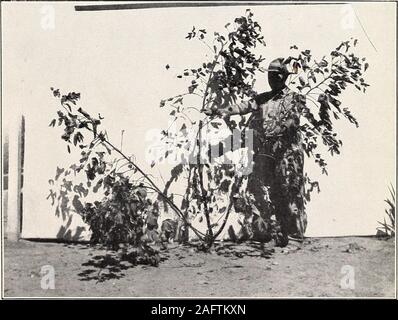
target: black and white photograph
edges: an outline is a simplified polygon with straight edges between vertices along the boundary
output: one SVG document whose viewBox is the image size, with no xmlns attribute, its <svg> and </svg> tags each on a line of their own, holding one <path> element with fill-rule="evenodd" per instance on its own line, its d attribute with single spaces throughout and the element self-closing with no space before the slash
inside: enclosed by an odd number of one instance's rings
<svg viewBox="0 0 398 320">
<path fill-rule="evenodd" d="M 1 126 L 2 130 L 1 283 L 2 299 L 205 299 L 274 299 L 278 298 L 355 299 L 396 299 L 396 178 L 397 2 L 173 1 L 108 2 L 104 1 L 12 1 L 1 3 Z M 182 316 L 195 311 L 203 315 L 246 314 L 245 306 L 231 301 L 231 305 L 175 309 L 153 304 L 150 314 Z"/>
</svg>

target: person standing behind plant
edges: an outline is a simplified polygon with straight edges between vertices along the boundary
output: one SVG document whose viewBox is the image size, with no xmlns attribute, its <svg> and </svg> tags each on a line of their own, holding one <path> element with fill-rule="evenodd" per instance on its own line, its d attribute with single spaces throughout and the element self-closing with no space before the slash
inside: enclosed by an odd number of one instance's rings
<svg viewBox="0 0 398 320">
<path fill-rule="evenodd" d="M 286 81 L 291 72 L 289 72 L 283 58 L 278 58 L 271 62 L 268 69 L 268 79 L 271 90 L 257 95 L 254 99 L 220 109 L 204 111 L 208 115 L 216 115 L 223 116 L 252 114 L 249 128 L 253 130 L 253 170 L 248 179 L 248 191 L 254 195 L 256 206 L 260 212 L 263 219 L 270 221 L 273 214 L 279 226 L 274 233 L 277 246 L 287 246 L 289 236 L 303 238 L 306 229 L 307 221 L 304 205 L 304 179 L 303 175 L 304 155 L 301 144 L 301 135 L 299 130 L 300 122 L 299 115 L 305 104 L 305 97 L 290 90 L 286 85 Z"/>
</svg>

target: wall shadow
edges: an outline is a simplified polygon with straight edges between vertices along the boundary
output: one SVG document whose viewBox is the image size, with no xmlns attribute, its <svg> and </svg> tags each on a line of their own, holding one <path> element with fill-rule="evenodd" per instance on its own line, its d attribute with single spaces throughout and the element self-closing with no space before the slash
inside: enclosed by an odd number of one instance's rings
<svg viewBox="0 0 398 320">
<path fill-rule="evenodd" d="M 83 240 L 83 234 L 86 230 L 86 227 L 80 226 L 75 227 L 73 231 L 71 228 L 73 215 L 77 214 L 81 215 L 84 208 L 83 199 L 88 195 L 89 189 L 81 183 L 75 183 L 76 173 L 76 166 L 72 165 L 67 169 L 57 167 L 54 178 L 49 180 L 48 182 L 50 186 L 49 193 L 46 199 L 49 200 L 54 208 L 54 215 L 61 218 L 64 223 L 59 229 L 55 239 L 69 241 L 76 241 Z"/>
</svg>

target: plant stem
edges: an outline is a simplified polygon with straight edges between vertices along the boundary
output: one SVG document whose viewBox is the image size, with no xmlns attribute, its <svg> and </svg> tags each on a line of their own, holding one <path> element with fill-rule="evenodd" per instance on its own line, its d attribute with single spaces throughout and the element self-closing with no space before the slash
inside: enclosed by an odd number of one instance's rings
<svg viewBox="0 0 398 320">
<path fill-rule="evenodd" d="M 237 178 L 237 181 L 233 184 L 231 188 L 230 199 L 226 214 L 224 218 L 223 222 L 218 231 L 214 234 L 212 242 L 213 241 L 214 242 L 224 229 L 228 220 L 231 210 L 233 206 L 233 198 L 236 193 L 238 193 L 240 188 L 243 181 L 243 177 L 242 176 Z M 251 114 L 246 122 L 243 128 L 247 128 L 250 124 L 254 117 L 254 116 L 255 115 Z"/>
<path fill-rule="evenodd" d="M 202 120 L 199 123 L 199 131 L 197 143 L 198 143 L 198 153 L 197 157 L 198 167 L 199 182 L 201 190 L 201 202 L 203 203 L 207 225 L 207 231 L 210 238 L 214 237 L 213 236 L 213 232 L 210 219 L 210 214 L 207 202 L 207 191 L 204 187 L 203 176 L 203 164 L 201 164 L 201 143 L 202 139 L 201 132 L 203 124 Z"/>
<path fill-rule="evenodd" d="M 203 178 L 203 167 L 200 162 L 201 154 L 201 132 L 203 125 L 202 119 L 199 123 L 199 128 L 197 140 L 199 150 L 198 151 L 197 162 L 199 179 L 201 191 L 201 200 L 203 204 L 204 208 L 207 225 L 207 229 L 208 237 L 206 237 L 206 241 L 211 241 L 207 244 L 209 249 L 214 241 L 213 232 L 210 219 L 210 215 L 208 206 L 207 201 L 207 192 L 204 187 Z M 210 71 L 204 92 L 201 111 L 205 110 L 207 93 L 210 86 L 211 77 L 212 77 L 214 70 L 216 66 L 221 53 L 225 43 L 222 43 L 221 47 L 214 59 L 212 67 Z"/>
</svg>

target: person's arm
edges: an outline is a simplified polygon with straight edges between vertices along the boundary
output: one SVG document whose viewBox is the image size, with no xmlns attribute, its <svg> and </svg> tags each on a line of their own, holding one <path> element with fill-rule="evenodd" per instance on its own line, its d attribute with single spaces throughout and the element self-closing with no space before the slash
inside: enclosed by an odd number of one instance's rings
<svg viewBox="0 0 398 320">
<path fill-rule="evenodd" d="M 206 109 L 205 114 L 210 115 L 218 115 L 222 116 L 235 115 L 244 115 L 258 109 L 258 105 L 257 104 L 254 100 L 249 100 L 251 101 L 245 101 L 238 104 L 231 105 L 226 108 L 213 110 L 207 110 Z"/>
<path fill-rule="evenodd" d="M 255 101 L 251 100 L 252 101 L 245 101 L 238 104 L 232 105 L 225 109 L 222 109 L 221 112 L 226 114 L 227 115 L 237 115 L 235 114 L 243 115 L 251 112 L 258 109 L 258 107 Z"/>
</svg>

